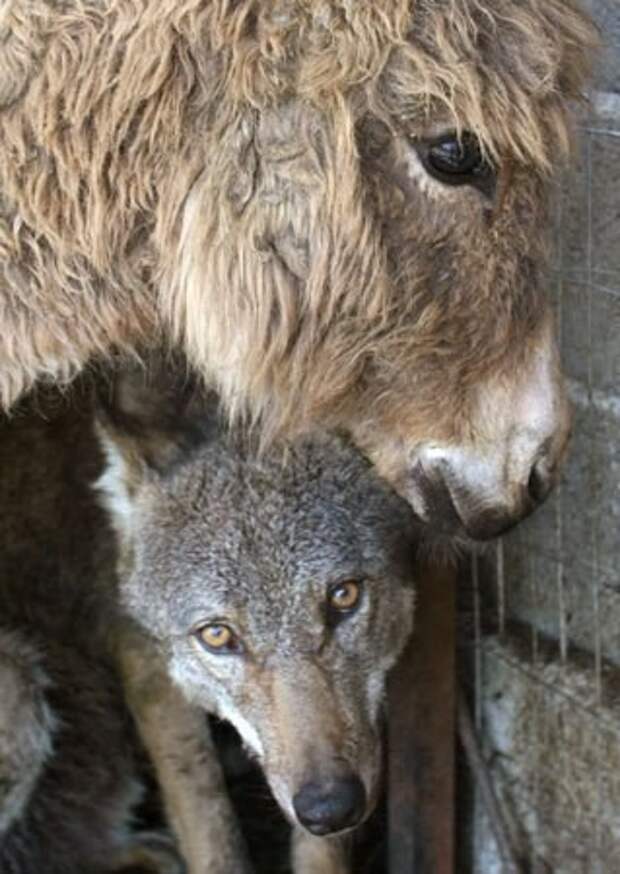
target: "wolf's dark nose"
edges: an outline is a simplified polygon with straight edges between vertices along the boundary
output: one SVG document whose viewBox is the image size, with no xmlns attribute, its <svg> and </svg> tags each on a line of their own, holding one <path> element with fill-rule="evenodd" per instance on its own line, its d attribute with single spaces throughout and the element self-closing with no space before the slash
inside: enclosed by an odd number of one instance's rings
<svg viewBox="0 0 620 874">
<path fill-rule="evenodd" d="M 364 786 L 357 776 L 326 781 L 322 783 L 312 782 L 306 783 L 293 798 L 294 810 L 301 824 L 313 834 L 322 835 L 338 832 L 357 825 L 364 815 L 366 803 L 366 794 Z"/>
</svg>

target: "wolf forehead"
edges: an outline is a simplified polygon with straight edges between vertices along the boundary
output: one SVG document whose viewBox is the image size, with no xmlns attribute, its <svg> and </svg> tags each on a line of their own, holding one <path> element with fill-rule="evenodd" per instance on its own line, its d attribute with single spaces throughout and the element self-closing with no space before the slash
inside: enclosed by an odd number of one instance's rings
<svg viewBox="0 0 620 874">
<path fill-rule="evenodd" d="M 328 436 L 297 443 L 284 454 L 275 451 L 259 458 L 223 439 L 214 440 L 168 473 L 148 475 L 135 496 L 133 528 L 134 570 L 129 585 L 139 585 L 142 577 L 158 576 L 157 588 L 177 593 L 208 581 L 212 594 L 228 595 L 240 600 L 267 582 L 271 589 L 334 581 L 349 573 L 408 574 L 415 536 L 414 517 L 407 503 L 380 479 L 363 456 L 340 438 Z"/>
</svg>

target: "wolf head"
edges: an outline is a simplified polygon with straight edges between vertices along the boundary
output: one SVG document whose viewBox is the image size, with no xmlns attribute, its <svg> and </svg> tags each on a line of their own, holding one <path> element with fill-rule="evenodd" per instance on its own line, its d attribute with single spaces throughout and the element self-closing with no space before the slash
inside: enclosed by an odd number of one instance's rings
<svg viewBox="0 0 620 874">
<path fill-rule="evenodd" d="M 108 465 L 99 485 L 121 540 L 121 593 L 127 611 L 158 643 L 166 657 L 170 674 L 190 700 L 230 721 L 262 765 L 273 792 L 287 817 L 315 834 L 338 833 L 356 825 L 372 810 L 378 791 L 380 764 L 379 716 L 386 674 L 405 645 L 412 623 L 413 516 L 406 503 L 378 478 L 365 458 L 337 436 L 321 436 L 258 457 L 249 446 L 218 429 L 214 409 L 207 410 L 182 391 L 167 394 L 134 374 L 123 377 L 99 429 Z M 167 399 L 177 405 L 172 415 L 157 407 Z"/>
</svg>

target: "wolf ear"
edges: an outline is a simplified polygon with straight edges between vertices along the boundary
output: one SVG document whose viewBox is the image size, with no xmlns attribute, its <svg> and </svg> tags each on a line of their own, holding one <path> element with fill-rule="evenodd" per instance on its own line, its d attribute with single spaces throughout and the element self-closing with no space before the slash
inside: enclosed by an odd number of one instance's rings
<svg viewBox="0 0 620 874">
<path fill-rule="evenodd" d="M 141 367 L 136 366 L 122 370 L 106 387 L 100 390 L 98 401 L 98 417 L 99 431 L 116 444 L 119 451 L 132 460 L 163 475 L 196 447 L 212 440 L 220 429 L 217 398 L 203 389 L 196 378 L 177 360 L 158 357 Z"/>
<path fill-rule="evenodd" d="M 197 447 L 214 439 L 221 429 L 218 414 L 218 403 L 214 394 L 208 394 L 178 361 L 158 357 L 144 366 L 129 367 L 116 374 L 114 378 L 98 391 L 96 430 L 104 456 L 104 472 L 97 484 L 97 489 L 103 494 L 105 503 L 112 512 L 117 524 L 130 521 L 134 493 L 145 477 L 166 475 Z"/>
</svg>

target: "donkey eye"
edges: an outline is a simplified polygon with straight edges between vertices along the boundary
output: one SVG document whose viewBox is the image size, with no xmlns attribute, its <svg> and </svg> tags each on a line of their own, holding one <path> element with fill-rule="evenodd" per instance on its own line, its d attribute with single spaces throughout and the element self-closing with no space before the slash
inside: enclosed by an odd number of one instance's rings
<svg viewBox="0 0 620 874">
<path fill-rule="evenodd" d="M 460 137 L 455 133 L 446 134 L 439 138 L 420 145 L 418 149 L 427 170 L 432 176 L 440 181 L 450 185 L 480 184 L 481 180 L 488 179 L 493 173 L 493 168 L 483 155 L 478 139 L 471 132 L 464 132 Z"/>
<path fill-rule="evenodd" d="M 361 584 L 354 580 L 348 580 L 330 587 L 328 594 L 328 605 L 331 610 L 341 614 L 347 614 L 353 612 L 359 605 L 361 594 Z"/>
<path fill-rule="evenodd" d="M 218 623 L 214 623 L 203 626 L 196 631 L 196 636 L 203 647 L 209 651 L 218 654 L 233 654 L 241 652 L 242 647 L 239 639 L 228 625 Z"/>
</svg>

